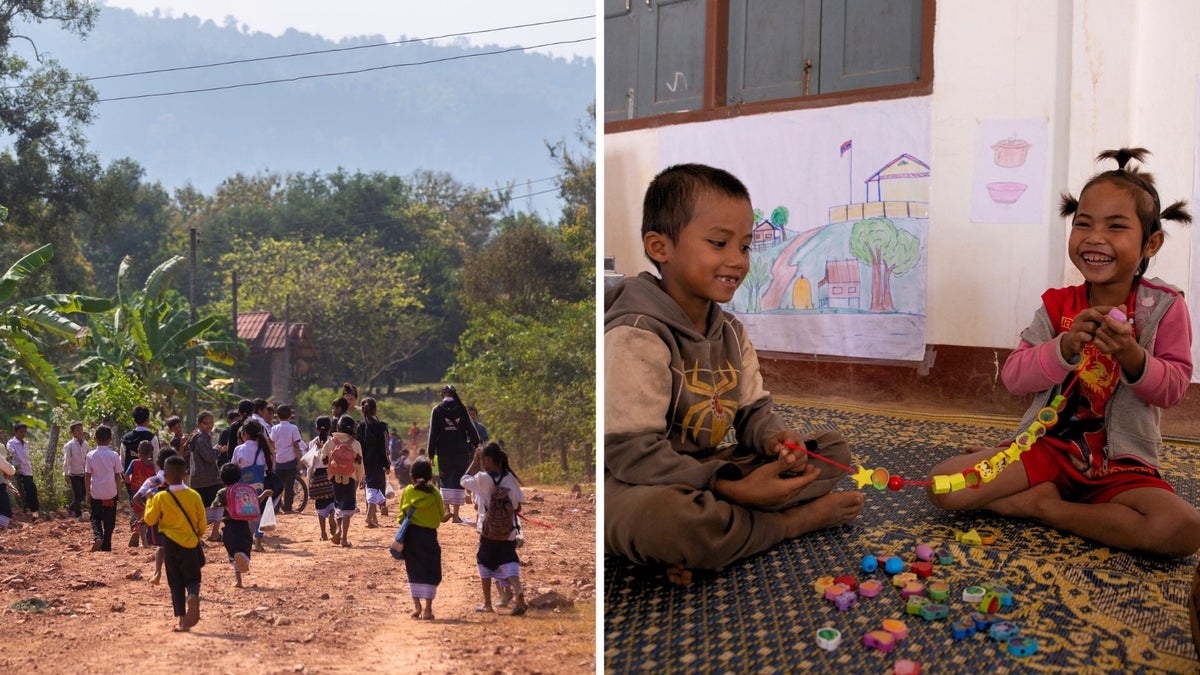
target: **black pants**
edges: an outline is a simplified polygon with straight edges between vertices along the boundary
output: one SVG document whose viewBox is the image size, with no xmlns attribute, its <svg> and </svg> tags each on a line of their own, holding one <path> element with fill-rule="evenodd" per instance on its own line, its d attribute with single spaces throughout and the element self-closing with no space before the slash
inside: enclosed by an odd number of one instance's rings
<svg viewBox="0 0 1200 675">
<path fill-rule="evenodd" d="M 102 506 L 102 501 L 94 498 L 90 500 L 91 522 L 94 540 L 102 542 L 101 551 L 112 551 L 112 537 L 116 520 L 116 507 L 114 498 L 111 506 Z"/>
<path fill-rule="evenodd" d="M 201 570 L 198 547 L 185 548 L 168 537 L 164 537 L 164 564 L 175 617 L 183 617 L 186 612 L 186 595 L 199 595 L 201 579 Z"/>
<path fill-rule="evenodd" d="M 3 518 L 2 522 L 7 526 L 7 519 L 11 519 L 12 515 L 12 507 L 10 499 L 10 492 L 9 485 L 5 483 L 0 483 L 0 514 Z"/>
<path fill-rule="evenodd" d="M 70 512 L 77 517 L 82 514 L 82 504 L 85 497 L 85 476 L 81 475 L 70 475 L 69 479 L 72 491 L 72 500 L 68 508 Z"/>
<path fill-rule="evenodd" d="M 278 478 L 282 483 L 282 509 L 286 512 L 290 512 L 293 506 L 295 481 L 298 467 L 298 460 L 276 463 L 275 472 Z M 280 503 L 279 500 L 280 495 L 275 495 L 276 503 Z"/>
<path fill-rule="evenodd" d="M 24 507 L 27 512 L 40 512 L 36 485 L 32 475 L 24 475 L 18 474 L 20 490 Z"/>
</svg>

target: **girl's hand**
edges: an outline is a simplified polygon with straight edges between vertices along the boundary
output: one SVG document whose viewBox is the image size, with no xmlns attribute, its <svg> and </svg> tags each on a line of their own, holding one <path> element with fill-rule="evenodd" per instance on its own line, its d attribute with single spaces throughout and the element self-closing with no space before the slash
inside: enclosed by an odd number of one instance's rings
<svg viewBox="0 0 1200 675">
<path fill-rule="evenodd" d="M 1085 309 L 1075 317 L 1069 330 L 1063 336 L 1060 342 L 1060 351 L 1065 360 L 1069 361 L 1079 355 L 1087 344 L 1093 341 L 1097 332 L 1106 319 L 1105 315 L 1113 308 L 1106 306 L 1098 306 Z"/>
<path fill-rule="evenodd" d="M 1132 333 L 1132 327 L 1128 322 L 1122 323 L 1117 321 L 1111 317 L 1105 316 L 1103 322 L 1094 337 L 1094 343 L 1100 352 L 1115 357 L 1128 378 L 1135 380 L 1141 376 L 1145 362 L 1145 351 L 1134 339 Z M 1120 308 L 1123 313 L 1126 307 L 1121 304 Z"/>
<path fill-rule="evenodd" d="M 799 476 L 786 477 L 782 474 L 795 472 L 795 454 L 788 450 L 777 460 L 759 467 L 740 480 L 729 480 L 717 479 L 715 487 L 717 494 L 735 503 L 748 507 L 764 509 L 779 509 L 796 500 L 802 491 L 818 477 L 819 469 L 812 465 L 805 466 Z"/>
</svg>

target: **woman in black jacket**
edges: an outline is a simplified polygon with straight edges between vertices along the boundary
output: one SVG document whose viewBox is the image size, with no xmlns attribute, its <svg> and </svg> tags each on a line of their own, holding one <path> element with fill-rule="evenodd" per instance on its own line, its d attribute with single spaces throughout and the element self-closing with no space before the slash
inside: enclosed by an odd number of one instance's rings
<svg viewBox="0 0 1200 675">
<path fill-rule="evenodd" d="M 460 482 L 470 463 L 475 449 L 480 443 L 478 435 L 466 409 L 452 385 L 445 385 L 441 391 L 443 401 L 432 409 L 429 431 L 429 461 L 437 460 L 442 496 L 450 518 L 456 523 L 462 522 L 458 512 L 465 501 L 465 493 Z"/>
</svg>

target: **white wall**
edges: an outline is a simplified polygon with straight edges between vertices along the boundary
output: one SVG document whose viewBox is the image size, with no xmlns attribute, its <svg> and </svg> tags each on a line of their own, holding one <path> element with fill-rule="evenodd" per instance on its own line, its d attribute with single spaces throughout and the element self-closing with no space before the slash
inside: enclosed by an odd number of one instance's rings
<svg viewBox="0 0 1200 675">
<path fill-rule="evenodd" d="M 1153 150 L 1147 168 L 1155 173 L 1164 202 L 1191 197 L 1194 171 L 1197 83 L 1200 72 L 1200 43 L 1191 34 L 1200 22 L 1200 3 L 1192 0 L 938 0 L 935 32 L 931 167 L 933 175 L 928 256 L 928 343 L 981 347 L 1012 347 L 1046 288 L 1080 281 L 1066 257 L 1067 224 L 1057 215 L 1059 192 L 1076 192 L 1099 167 L 1092 160 L 1103 149 L 1139 144 Z M 972 223 L 970 200 L 976 125 L 978 119 L 1043 117 L 1049 121 L 1051 143 L 1043 226 Z M 618 271 L 629 275 L 651 267 L 642 254 L 639 233 L 642 192 L 658 169 L 656 130 L 604 135 L 604 255 L 615 256 Z M 1151 273 L 1185 289 L 1189 286 L 1189 247 L 1200 238 L 1189 229 L 1168 224 L 1168 242 L 1151 267 Z"/>
</svg>

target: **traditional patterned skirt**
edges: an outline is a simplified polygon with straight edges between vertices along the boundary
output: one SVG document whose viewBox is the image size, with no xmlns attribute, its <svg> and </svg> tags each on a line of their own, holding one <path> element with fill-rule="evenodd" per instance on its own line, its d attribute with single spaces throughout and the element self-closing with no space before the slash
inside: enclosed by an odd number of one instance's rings
<svg viewBox="0 0 1200 675">
<path fill-rule="evenodd" d="M 411 596 L 415 598 L 434 599 L 436 590 L 442 579 L 441 552 L 436 530 L 416 525 L 410 523 L 405 533 L 404 542 L 404 558 Z"/>
</svg>

